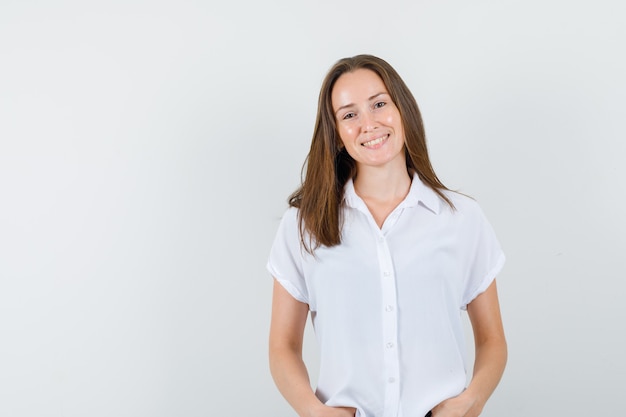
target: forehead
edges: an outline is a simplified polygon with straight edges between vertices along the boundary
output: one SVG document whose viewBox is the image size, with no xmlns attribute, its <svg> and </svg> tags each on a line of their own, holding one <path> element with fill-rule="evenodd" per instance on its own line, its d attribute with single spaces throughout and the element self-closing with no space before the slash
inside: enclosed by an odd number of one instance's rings
<svg viewBox="0 0 626 417">
<path fill-rule="evenodd" d="M 380 76 L 373 71 L 368 69 L 358 69 L 354 71 L 345 73 L 340 76 L 335 83 L 331 95 L 332 104 L 335 109 L 342 106 L 350 104 L 356 104 L 360 101 L 366 101 L 374 95 L 382 93 L 389 93 Z"/>
</svg>

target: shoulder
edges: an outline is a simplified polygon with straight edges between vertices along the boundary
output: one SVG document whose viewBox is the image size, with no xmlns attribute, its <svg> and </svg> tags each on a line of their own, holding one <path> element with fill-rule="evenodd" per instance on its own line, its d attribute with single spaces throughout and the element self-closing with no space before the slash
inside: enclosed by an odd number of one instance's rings
<svg viewBox="0 0 626 417">
<path fill-rule="evenodd" d="M 282 217 L 283 221 L 297 221 L 298 219 L 299 213 L 299 209 L 295 207 L 290 206 L 284 212 Z"/>
<path fill-rule="evenodd" d="M 298 209 L 290 207 L 283 214 L 281 218 L 276 232 L 272 250 L 272 256 L 279 257 L 285 254 L 295 253 L 301 246 L 300 232 L 298 216 Z"/>
<path fill-rule="evenodd" d="M 476 230 L 485 226 L 488 222 L 480 205 L 475 199 L 466 195 L 457 192 L 445 190 L 444 194 L 452 203 L 455 208 L 451 208 L 442 198 L 441 204 L 442 209 L 441 213 L 445 216 L 450 216 L 450 220 L 455 224 L 460 225 L 464 224 L 472 230 Z"/>
<path fill-rule="evenodd" d="M 472 214 L 481 213 L 482 211 L 479 204 L 476 200 L 471 197 L 461 193 L 449 190 L 443 190 L 443 194 L 451 201 L 455 208 L 457 213 L 470 215 Z M 448 206 L 447 204 L 444 205 Z"/>
<path fill-rule="evenodd" d="M 455 206 L 455 211 L 446 205 L 446 211 L 448 214 L 449 223 L 465 234 L 468 238 L 472 236 L 476 239 L 496 242 L 496 246 L 498 245 L 494 230 L 488 218 L 478 202 L 474 199 L 465 195 L 455 192 L 447 191 L 445 195 L 449 198 Z"/>
<path fill-rule="evenodd" d="M 299 209 L 294 207 L 288 207 L 284 212 L 281 218 L 279 227 L 279 231 L 283 233 L 289 233 L 296 230 L 299 230 Z"/>
</svg>

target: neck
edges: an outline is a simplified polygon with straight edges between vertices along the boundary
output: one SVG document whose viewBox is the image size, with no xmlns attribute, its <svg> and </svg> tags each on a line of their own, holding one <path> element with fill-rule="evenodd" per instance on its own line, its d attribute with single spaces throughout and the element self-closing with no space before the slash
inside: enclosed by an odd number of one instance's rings
<svg viewBox="0 0 626 417">
<path fill-rule="evenodd" d="M 355 192 L 362 198 L 368 200 L 394 202 L 404 199 L 408 193 L 411 183 L 412 182 L 403 160 L 402 166 L 393 168 L 391 167 L 368 167 L 365 169 L 358 169 L 356 178 L 354 180 L 354 184 Z"/>
</svg>

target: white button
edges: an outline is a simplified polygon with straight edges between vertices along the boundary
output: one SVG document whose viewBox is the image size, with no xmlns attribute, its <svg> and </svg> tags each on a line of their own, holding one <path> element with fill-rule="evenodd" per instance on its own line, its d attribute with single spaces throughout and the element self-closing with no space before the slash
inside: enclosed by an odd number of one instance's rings
<svg viewBox="0 0 626 417">
<path fill-rule="evenodd" d="M 386 347 L 389 349 L 393 348 L 394 344 L 391 342 L 390 342 L 386 344 Z"/>
<path fill-rule="evenodd" d="M 389 277 L 391 275 L 389 271 L 384 271 L 383 274 L 385 277 Z"/>
<path fill-rule="evenodd" d="M 393 309 L 394 309 L 392 305 L 387 305 L 385 308 L 386 311 L 389 312 L 393 311 Z"/>
<path fill-rule="evenodd" d="M 393 383 L 395 382 L 395 378 L 393 377 L 389 377 L 388 380 L 389 383 Z"/>
<path fill-rule="evenodd" d="M 383 236 L 379 236 L 378 240 L 380 241 L 378 242 L 384 242 L 385 238 Z"/>
</svg>

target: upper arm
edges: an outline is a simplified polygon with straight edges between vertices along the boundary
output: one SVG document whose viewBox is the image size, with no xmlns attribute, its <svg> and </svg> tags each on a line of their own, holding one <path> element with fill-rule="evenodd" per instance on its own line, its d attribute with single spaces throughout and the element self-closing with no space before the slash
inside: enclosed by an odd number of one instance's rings
<svg viewBox="0 0 626 417">
<path fill-rule="evenodd" d="M 298 301 L 274 278 L 271 322 L 270 331 L 270 349 L 288 347 L 301 353 L 303 336 L 309 309 L 308 304 Z"/>
<path fill-rule="evenodd" d="M 477 346 L 487 341 L 494 340 L 499 340 L 504 341 L 505 337 L 502 322 L 495 279 L 486 290 L 475 298 L 467 307 L 467 311 L 472 325 L 475 342 Z"/>
</svg>

